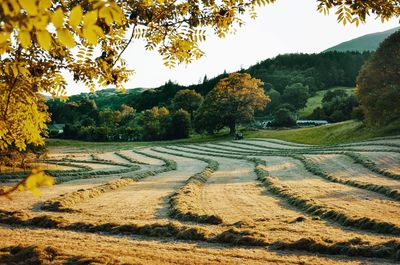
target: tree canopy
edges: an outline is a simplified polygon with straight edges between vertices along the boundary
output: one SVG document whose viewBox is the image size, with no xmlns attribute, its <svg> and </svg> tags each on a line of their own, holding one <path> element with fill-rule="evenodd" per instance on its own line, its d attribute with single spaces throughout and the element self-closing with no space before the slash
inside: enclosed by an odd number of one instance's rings
<svg viewBox="0 0 400 265">
<path fill-rule="evenodd" d="M 366 64 L 365 64 L 360 73 L 357 80 L 357 93 L 360 99 L 361 107 L 368 122 L 375 125 L 384 125 L 400 117 L 400 52 L 400 31 L 398 31 L 384 41 L 376 52 Z"/>
<path fill-rule="evenodd" d="M 244 123 L 252 121 L 254 118 L 254 110 L 263 110 L 268 102 L 270 101 L 269 97 L 264 94 L 264 90 L 261 86 L 263 83 L 258 79 L 252 78 L 248 73 L 232 73 L 227 78 L 221 79 L 213 89 L 207 95 L 204 101 L 200 107 L 196 115 L 196 120 L 195 124 L 198 131 L 205 130 L 209 132 L 212 132 L 226 126 L 230 128 L 230 133 L 233 134 L 238 123 Z"/>
<path fill-rule="evenodd" d="M 204 99 L 203 98 L 200 94 L 193 90 L 187 89 L 183 89 L 185 90 L 179 90 L 175 95 L 175 96 L 172 101 L 172 104 L 175 110 L 183 109 L 184 110 L 188 112 L 191 116 L 192 119 L 193 117 L 194 111 L 198 109 Z"/>
</svg>

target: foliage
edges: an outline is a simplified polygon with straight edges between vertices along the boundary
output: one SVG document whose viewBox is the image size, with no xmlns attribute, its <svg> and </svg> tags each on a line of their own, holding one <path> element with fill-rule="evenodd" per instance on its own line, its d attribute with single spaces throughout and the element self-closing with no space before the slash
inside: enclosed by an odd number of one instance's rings
<svg viewBox="0 0 400 265">
<path fill-rule="evenodd" d="M 197 114 L 196 115 L 196 128 L 199 132 L 205 130 L 209 132 L 213 132 L 225 126 L 230 127 L 230 133 L 233 134 L 238 123 L 247 123 L 253 121 L 254 117 L 254 109 L 263 110 L 268 102 L 270 101 L 269 97 L 264 94 L 264 90 L 260 86 L 263 84 L 260 80 L 253 78 L 248 74 L 233 73 L 218 82 L 214 89 L 208 93 Z"/>
<path fill-rule="evenodd" d="M 296 110 L 302 109 L 306 106 L 307 100 L 309 97 L 309 87 L 304 85 L 301 83 L 295 83 L 286 87 L 284 91 L 283 92 L 282 99 L 286 102 L 290 104 L 295 107 Z"/>
<path fill-rule="evenodd" d="M 5 196 L 9 198 L 10 194 L 15 191 L 18 190 L 27 190 L 31 191 L 34 195 L 40 195 L 40 191 L 39 191 L 38 187 L 43 186 L 50 186 L 54 184 L 54 178 L 46 175 L 42 170 L 34 168 L 32 171 L 27 177 L 22 180 L 15 186 L 14 187 L 3 190 L 0 189 L 0 196 Z"/>
<path fill-rule="evenodd" d="M 169 139 L 177 139 L 188 138 L 189 136 L 191 124 L 190 114 L 185 110 L 181 109 L 171 114 L 167 125 L 166 134 L 166 138 Z"/>
<path fill-rule="evenodd" d="M 354 95 L 347 95 L 346 91 L 340 90 L 334 90 L 332 91 L 328 91 L 325 95 L 322 100 L 323 104 L 322 107 L 317 107 L 310 116 L 311 119 L 326 119 L 330 122 L 338 122 L 348 120 L 353 117 L 354 109 L 358 107 L 359 103 L 357 97 Z"/>
<path fill-rule="evenodd" d="M 318 0 L 319 4 L 318 8 L 319 12 L 328 13 L 330 9 L 337 8 L 336 14 L 338 17 L 338 22 L 342 22 L 343 24 L 350 23 L 356 23 L 357 25 L 361 22 L 365 22 L 367 17 L 372 13 L 379 17 L 383 21 L 388 20 L 393 17 L 397 17 L 400 16 L 400 3 L 396 0 L 370 0 L 358 1 L 336 0 Z"/>
<path fill-rule="evenodd" d="M 357 93 L 359 97 L 361 105 L 365 115 L 366 121 L 374 125 L 384 125 L 394 121 L 400 117 L 400 74 L 400 56 L 399 52 L 400 44 L 400 31 L 397 31 L 382 43 L 379 48 L 369 61 L 364 65 L 357 79 Z"/>
<path fill-rule="evenodd" d="M 278 127 L 292 127 L 296 125 L 296 119 L 293 113 L 289 110 L 285 108 L 280 108 L 274 115 L 273 126 Z"/>
<path fill-rule="evenodd" d="M 146 49 L 156 50 L 162 55 L 167 66 L 173 66 L 179 63 L 189 63 L 203 55 L 197 44 L 205 39 L 206 29 L 213 29 L 220 38 L 230 31 L 232 25 L 241 24 L 240 16 L 250 9 L 254 17 L 255 7 L 272 1 L 266 0 L 231 1 L 222 3 L 211 1 L 204 1 L 194 4 L 189 1 L 135 1 L 89 0 L 81 1 L 71 0 L 61 1 L 41 0 L 30 1 L 26 0 L 4 0 L 0 6 L 1 27 L 0 36 L 0 54 L 1 58 L 0 71 L 2 77 L 0 99 L 2 116 L 0 126 L 0 148 L 4 149 L 13 144 L 21 149 L 25 148 L 26 143 L 43 144 L 43 139 L 40 135 L 41 130 L 45 128 L 45 113 L 38 109 L 38 93 L 46 92 L 55 97 L 65 97 L 66 82 L 62 73 L 69 71 L 76 81 L 81 81 L 93 90 L 98 86 L 102 87 L 112 84 L 123 91 L 123 85 L 134 72 L 126 68 L 126 64 L 121 55 L 133 39 L 143 39 L 146 43 Z"/>
<path fill-rule="evenodd" d="M 194 115 L 194 113 L 199 107 L 203 101 L 204 100 L 202 96 L 198 93 L 193 90 L 185 89 L 181 90 L 179 90 L 175 95 L 175 96 L 172 100 L 172 104 L 174 109 L 177 110 L 182 109 L 186 111 L 190 114 L 191 119 L 193 119 Z"/>
<path fill-rule="evenodd" d="M 336 87 L 328 90 L 322 90 L 317 92 L 308 99 L 307 102 L 306 107 L 300 110 L 299 113 L 300 118 L 306 118 L 304 119 L 310 118 L 310 116 L 313 112 L 313 111 L 319 107 L 322 111 L 322 102 L 325 95 L 330 91 L 343 90 L 348 95 L 354 95 L 356 89 L 344 87 Z"/>
</svg>

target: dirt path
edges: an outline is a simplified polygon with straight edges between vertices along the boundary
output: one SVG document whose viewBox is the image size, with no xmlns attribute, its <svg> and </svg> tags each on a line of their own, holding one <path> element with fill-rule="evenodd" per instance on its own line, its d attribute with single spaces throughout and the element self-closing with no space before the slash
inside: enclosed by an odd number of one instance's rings
<svg viewBox="0 0 400 265">
<path fill-rule="evenodd" d="M 301 162 L 291 158 L 283 157 L 267 157 L 258 157 L 265 160 L 267 164 L 265 168 L 273 176 L 277 177 L 281 183 L 288 186 L 292 189 L 306 198 L 312 199 L 317 203 L 346 213 L 350 216 L 362 218 L 367 217 L 378 220 L 382 222 L 389 222 L 400 226 L 400 220 L 399 216 L 400 210 L 400 203 L 389 199 L 385 197 L 372 192 L 367 191 L 340 184 L 333 183 L 320 178 L 306 171 Z"/>
<path fill-rule="evenodd" d="M 145 221 L 162 218 L 166 218 L 168 213 L 168 206 L 166 203 L 167 197 L 184 184 L 187 179 L 194 174 L 201 171 L 206 165 L 206 163 L 195 160 L 158 153 L 145 148 L 142 152 L 159 156 L 176 161 L 178 166 L 177 170 L 159 174 L 155 176 L 146 177 L 140 181 L 123 188 L 103 194 L 100 196 L 78 204 L 73 208 L 80 211 L 86 216 L 87 220 L 96 221 L 121 222 L 123 219 L 124 222 L 133 221 Z M 71 220 L 82 218 L 82 215 L 71 215 Z"/>
<path fill-rule="evenodd" d="M 329 174 L 335 177 L 345 180 L 358 181 L 371 184 L 380 185 L 391 188 L 393 190 L 400 190 L 400 181 L 389 178 L 376 174 L 359 164 L 354 163 L 351 159 L 344 155 L 328 154 L 326 155 L 307 155 L 306 158 L 317 163 L 319 166 Z"/>
<path fill-rule="evenodd" d="M 388 152 L 361 152 L 362 155 L 367 157 L 374 162 L 379 166 L 384 169 L 394 174 L 399 174 L 400 176 L 400 153 Z"/>
</svg>

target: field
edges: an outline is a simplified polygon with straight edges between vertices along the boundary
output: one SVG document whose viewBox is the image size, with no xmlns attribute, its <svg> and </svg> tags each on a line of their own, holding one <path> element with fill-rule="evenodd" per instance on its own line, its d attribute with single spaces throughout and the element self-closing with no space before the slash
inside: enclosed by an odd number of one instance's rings
<svg viewBox="0 0 400 265">
<path fill-rule="evenodd" d="M 70 145 L 54 144 L 50 149 L 49 170 L 56 179 L 56 185 L 42 188 L 41 197 L 34 197 L 25 191 L 12 194 L 12 201 L 0 197 L 0 264 L 398 264 L 400 260 L 400 135 L 359 142 L 331 145 L 311 145 L 267 138 L 249 138 L 239 141 L 227 140 L 191 143 L 167 142 L 161 145 L 139 146 L 127 143 L 118 145 L 86 145 L 83 149 Z M 0 176 L 0 186 L 14 185 L 24 175 L 2 172 Z"/>
</svg>

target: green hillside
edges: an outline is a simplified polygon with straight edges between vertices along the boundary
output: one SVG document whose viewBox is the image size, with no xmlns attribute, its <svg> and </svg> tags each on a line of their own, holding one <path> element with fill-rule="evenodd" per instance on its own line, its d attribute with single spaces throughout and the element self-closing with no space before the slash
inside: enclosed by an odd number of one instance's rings
<svg viewBox="0 0 400 265">
<path fill-rule="evenodd" d="M 398 30 L 400 30 L 400 26 L 392 29 L 382 32 L 375 33 L 362 36 L 358 38 L 339 44 L 324 51 L 325 52 L 339 51 L 337 52 L 355 51 L 361 52 L 368 51 L 374 51 L 378 48 L 380 43 L 390 35 L 397 31 Z"/>
<path fill-rule="evenodd" d="M 300 118 L 306 118 L 310 115 L 311 115 L 314 109 L 318 107 L 322 107 L 322 100 L 325 94 L 329 91 L 340 90 L 344 90 L 346 91 L 348 95 L 353 94 L 354 94 L 354 90 L 353 88 L 345 87 L 336 87 L 326 90 L 318 91 L 314 96 L 309 98 L 307 102 L 307 104 L 305 108 L 299 111 Z"/>
</svg>

